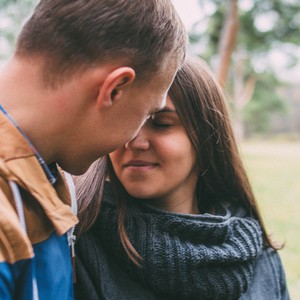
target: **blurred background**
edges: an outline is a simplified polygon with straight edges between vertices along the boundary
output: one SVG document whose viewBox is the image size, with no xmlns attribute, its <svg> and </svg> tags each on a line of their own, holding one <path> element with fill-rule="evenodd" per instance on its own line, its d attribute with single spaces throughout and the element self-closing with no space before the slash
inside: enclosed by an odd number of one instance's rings
<svg viewBox="0 0 300 300">
<path fill-rule="evenodd" d="M 285 247 L 280 253 L 286 272 L 287 280 L 292 300 L 300 299 L 300 128 L 300 0 L 172 0 L 189 33 L 190 39 L 190 52 L 203 58 L 209 63 L 225 91 L 241 153 L 258 201 L 264 215 L 268 230 L 276 241 L 285 243 Z M 0 0 L 0 67 L 13 52 L 15 39 L 22 25 L 38 0 Z"/>
</svg>

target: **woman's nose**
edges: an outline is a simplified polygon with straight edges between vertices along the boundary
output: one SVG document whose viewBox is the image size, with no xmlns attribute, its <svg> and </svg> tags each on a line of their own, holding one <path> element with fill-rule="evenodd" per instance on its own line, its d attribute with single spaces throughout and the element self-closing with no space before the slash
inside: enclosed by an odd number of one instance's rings
<svg viewBox="0 0 300 300">
<path fill-rule="evenodd" d="M 137 150 L 145 151 L 149 149 L 150 143 L 148 138 L 146 134 L 145 135 L 145 130 L 142 128 L 133 139 L 125 144 L 125 148 L 132 151 L 139 151 Z"/>
</svg>

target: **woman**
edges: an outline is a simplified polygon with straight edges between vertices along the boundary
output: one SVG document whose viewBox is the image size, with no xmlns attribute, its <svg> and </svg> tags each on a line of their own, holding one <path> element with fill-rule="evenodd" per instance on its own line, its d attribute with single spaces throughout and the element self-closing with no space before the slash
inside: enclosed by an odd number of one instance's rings
<svg viewBox="0 0 300 300">
<path fill-rule="evenodd" d="M 100 213 L 101 182 L 103 166 L 101 161 L 94 165 L 85 176 L 76 179 L 79 201 L 81 222 L 77 231 L 89 230 L 81 236 L 77 245 L 77 283 L 75 289 L 78 299 L 245 299 L 261 300 L 289 299 L 284 272 L 276 248 L 267 234 L 237 149 L 223 95 L 212 75 L 203 62 L 189 58 L 177 75 L 170 89 L 166 107 L 149 118 L 133 140 L 109 155 L 107 159 L 107 176 Z M 96 218 L 96 222 L 92 226 L 87 221 Z"/>
</svg>

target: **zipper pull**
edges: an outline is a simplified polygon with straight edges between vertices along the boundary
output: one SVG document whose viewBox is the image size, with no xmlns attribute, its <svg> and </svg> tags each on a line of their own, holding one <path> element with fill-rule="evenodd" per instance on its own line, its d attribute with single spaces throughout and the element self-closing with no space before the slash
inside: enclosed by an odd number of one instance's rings
<svg viewBox="0 0 300 300">
<path fill-rule="evenodd" d="M 71 255 L 72 266 L 73 274 L 73 283 L 76 283 L 76 277 L 75 262 L 76 258 L 75 251 L 75 246 L 76 236 L 72 233 L 68 236 L 69 240 L 69 243 Z"/>
</svg>

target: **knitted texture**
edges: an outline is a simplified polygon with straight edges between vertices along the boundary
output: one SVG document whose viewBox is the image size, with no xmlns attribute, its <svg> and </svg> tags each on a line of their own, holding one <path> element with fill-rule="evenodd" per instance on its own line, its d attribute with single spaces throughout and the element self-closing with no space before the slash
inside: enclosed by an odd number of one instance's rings
<svg viewBox="0 0 300 300">
<path fill-rule="evenodd" d="M 262 235 L 260 227 L 256 220 L 245 217 L 244 218 L 231 215 L 221 216 L 216 216 L 208 214 L 198 215 L 181 215 L 162 211 L 132 200 L 126 216 L 126 227 L 129 238 L 133 246 L 143 258 L 140 268 L 134 265 L 128 258 L 122 247 L 117 231 L 116 210 L 110 189 L 106 187 L 105 200 L 103 204 L 100 217 L 92 230 L 103 246 L 123 268 L 146 287 L 151 289 L 161 296 L 172 299 L 237 299 L 247 288 L 251 280 L 254 259 L 260 254 L 262 247 Z"/>
</svg>

